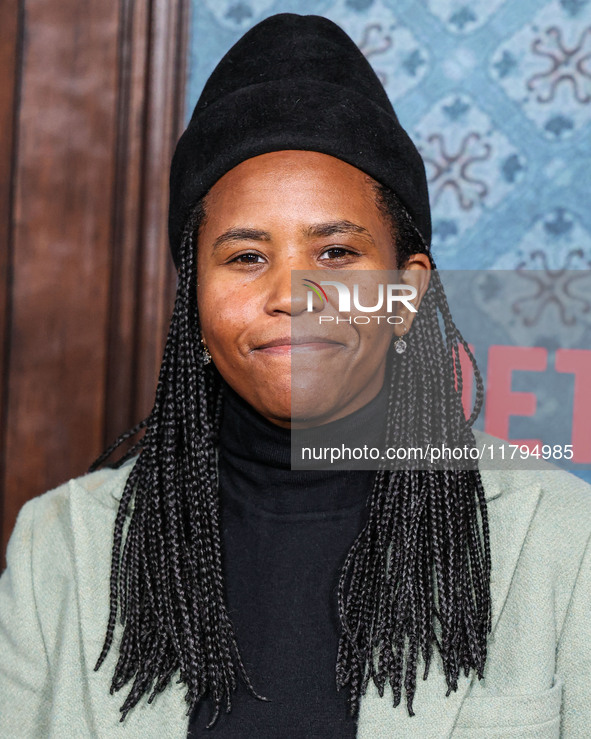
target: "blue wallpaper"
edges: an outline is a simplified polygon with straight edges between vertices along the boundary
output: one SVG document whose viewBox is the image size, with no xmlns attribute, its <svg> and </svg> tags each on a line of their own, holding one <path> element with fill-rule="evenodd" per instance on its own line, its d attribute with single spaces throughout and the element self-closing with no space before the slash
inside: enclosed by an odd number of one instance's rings
<svg viewBox="0 0 591 739">
<path fill-rule="evenodd" d="M 433 220 L 433 253 L 439 268 L 512 268 L 520 264 L 538 269 L 565 267 L 573 269 L 591 266 L 591 210 L 588 206 L 591 181 L 591 0 L 471 0 L 335 0 L 194 0 L 186 105 L 187 121 L 208 75 L 228 48 L 251 26 L 268 15 L 286 11 L 324 15 L 341 25 L 365 53 L 383 82 L 402 124 L 416 143 L 427 165 Z"/>
</svg>

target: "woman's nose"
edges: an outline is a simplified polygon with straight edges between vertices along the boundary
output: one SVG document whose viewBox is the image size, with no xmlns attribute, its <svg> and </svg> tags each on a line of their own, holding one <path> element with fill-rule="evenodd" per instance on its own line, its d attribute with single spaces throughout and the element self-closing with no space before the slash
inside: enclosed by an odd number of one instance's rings
<svg viewBox="0 0 591 739">
<path fill-rule="evenodd" d="M 292 316 L 297 315 L 305 311 L 307 306 L 307 292 L 302 283 L 301 277 L 308 271 L 314 269 L 317 265 L 310 264 L 308 260 L 302 258 L 295 260 L 286 260 L 280 264 L 276 264 L 273 269 L 268 272 L 268 295 L 266 303 L 266 309 L 268 313 L 282 312 Z M 302 274 L 298 275 L 299 270 Z"/>
</svg>

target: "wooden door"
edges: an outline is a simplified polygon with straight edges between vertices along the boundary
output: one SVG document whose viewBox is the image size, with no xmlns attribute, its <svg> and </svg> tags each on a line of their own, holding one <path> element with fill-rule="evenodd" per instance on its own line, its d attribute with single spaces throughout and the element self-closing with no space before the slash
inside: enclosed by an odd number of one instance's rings
<svg viewBox="0 0 591 739">
<path fill-rule="evenodd" d="M 79 475 L 114 438 L 146 416 L 152 407 L 163 347 L 174 300 L 176 273 L 167 245 L 168 180 L 171 157 L 182 130 L 189 0 L 106 0 L 90 3 L 79 0 L 4 0 L 0 5 L 0 407 L 0 502 L 3 555 L 18 512 L 27 500 Z"/>
</svg>

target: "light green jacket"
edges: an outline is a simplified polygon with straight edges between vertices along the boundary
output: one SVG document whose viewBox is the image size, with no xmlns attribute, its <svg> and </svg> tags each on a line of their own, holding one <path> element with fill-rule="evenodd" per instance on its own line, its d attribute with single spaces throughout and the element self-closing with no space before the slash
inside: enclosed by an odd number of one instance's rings
<svg viewBox="0 0 591 739">
<path fill-rule="evenodd" d="M 372 681 L 360 705 L 357 736 L 361 739 L 394 737 L 441 738 L 450 737 L 591 738 L 591 486 L 563 471 L 530 472 L 507 470 L 482 473 L 487 499 L 491 534 L 493 627 L 483 681 L 461 675 L 458 690 L 445 697 L 446 687 L 437 652 L 425 682 L 419 662 L 414 718 L 408 716 L 404 700 L 394 709 L 389 685 L 381 699 Z M 109 657 L 97 673 L 92 671 L 102 647 L 108 615 L 108 583 L 112 530 L 117 504 L 133 460 L 118 470 L 104 469 L 72 480 L 24 504 L 8 546 L 8 565 L 0 580 L 0 738 L 133 737 L 139 739 L 185 739 L 188 727 L 184 685 L 173 682 L 148 706 L 144 697 L 121 724 L 119 708 L 132 684 L 112 696 L 109 691 L 122 627 L 118 623 Z"/>
</svg>

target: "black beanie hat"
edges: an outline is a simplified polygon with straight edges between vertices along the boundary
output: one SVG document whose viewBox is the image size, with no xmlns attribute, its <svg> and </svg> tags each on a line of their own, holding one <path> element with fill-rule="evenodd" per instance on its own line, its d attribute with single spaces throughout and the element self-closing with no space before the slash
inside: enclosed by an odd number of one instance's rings
<svg viewBox="0 0 591 739">
<path fill-rule="evenodd" d="M 172 160 L 170 180 L 169 229 L 170 246 L 176 267 L 180 266 L 180 246 L 184 227 L 192 207 L 222 175 L 246 159 L 269 152 L 289 149 L 314 151 L 331 155 L 358 168 L 395 192 L 409 212 L 427 244 L 431 241 L 431 220 L 424 163 L 414 144 L 400 124 L 381 82 L 358 47 L 338 25 L 321 16 L 282 13 L 268 17 L 247 31 L 221 60 L 209 78 L 197 103 L 187 128 L 179 140 Z"/>
</svg>

